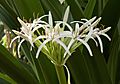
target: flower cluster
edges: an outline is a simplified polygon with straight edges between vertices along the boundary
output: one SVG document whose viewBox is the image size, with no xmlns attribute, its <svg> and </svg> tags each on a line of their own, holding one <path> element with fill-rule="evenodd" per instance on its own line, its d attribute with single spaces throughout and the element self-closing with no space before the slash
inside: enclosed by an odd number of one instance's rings
<svg viewBox="0 0 120 84">
<path fill-rule="evenodd" d="M 79 45 L 83 44 L 88 50 L 90 55 L 93 56 L 91 49 L 87 42 L 88 42 L 89 39 L 95 40 L 93 41 L 97 44 L 95 45 L 98 46 L 98 42 L 99 42 L 101 51 L 103 54 L 103 48 L 102 41 L 100 37 L 100 35 L 102 35 L 106 37 L 110 40 L 111 40 L 109 36 L 105 33 L 110 30 L 111 27 L 108 27 L 102 30 L 97 26 L 101 19 L 101 17 L 97 19 L 94 16 L 93 18 L 89 20 L 85 19 L 81 19 L 81 21 L 73 21 L 69 24 L 67 21 L 69 14 L 69 7 L 67 7 L 67 8 L 64 15 L 63 21 L 53 21 L 52 15 L 50 11 L 48 15 L 41 16 L 41 17 L 34 20 L 33 21 L 32 23 L 26 23 L 19 18 L 18 19 L 18 20 L 22 26 L 20 32 L 15 30 L 12 31 L 17 35 L 12 41 L 10 45 L 11 46 L 13 42 L 14 41 L 19 38 L 23 38 L 22 39 L 19 43 L 18 48 L 18 54 L 20 58 L 20 48 L 21 44 L 25 41 L 28 41 L 31 45 L 33 48 L 35 43 L 36 45 L 36 42 L 39 42 L 37 54 L 36 52 L 36 58 L 40 57 L 39 56 L 39 53 L 42 52 L 47 55 L 47 56 L 54 64 L 63 65 L 65 64 L 67 60 L 70 56 L 75 50 Z M 41 33 L 36 37 L 35 36 L 35 31 L 38 31 L 38 29 L 42 29 L 44 31 Z M 45 21 L 41 19 L 45 17 L 45 18 L 48 17 L 48 21 Z M 97 43 L 96 39 L 97 37 L 98 41 Z M 72 26 L 70 25 L 74 25 L 75 27 Z"/>
</svg>

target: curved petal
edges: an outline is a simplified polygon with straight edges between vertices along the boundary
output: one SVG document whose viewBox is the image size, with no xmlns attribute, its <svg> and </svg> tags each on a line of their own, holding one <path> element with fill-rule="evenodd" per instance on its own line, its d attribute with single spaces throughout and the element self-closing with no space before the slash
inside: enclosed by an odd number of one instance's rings
<svg viewBox="0 0 120 84">
<path fill-rule="evenodd" d="M 70 73 L 66 65 L 63 66 L 66 68 L 68 77 L 68 82 L 67 80 L 68 83 L 66 84 L 71 84 L 70 81 Z"/>
<path fill-rule="evenodd" d="M 111 40 L 111 39 L 107 34 L 103 33 L 99 34 L 102 35 L 106 37 L 110 42 Z"/>
<path fill-rule="evenodd" d="M 95 43 L 98 48 L 98 44 L 96 40 L 92 37 L 91 38 Z"/>
<path fill-rule="evenodd" d="M 19 44 L 17 50 L 19 59 L 21 57 L 20 54 L 20 48 L 21 44 L 26 40 L 24 39 L 22 39 Z"/>
<path fill-rule="evenodd" d="M 74 39 L 70 39 L 72 40 L 69 42 L 67 49 L 68 47 L 68 51 L 70 49 L 75 40 Z M 67 53 L 67 51 L 65 51 L 64 55 L 64 59 Z"/>
<path fill-rule="evenodd" d="M 103 53 L 103 46 L 101 38 L 96 34 L 94 35 L 96 36 L 98 40 L 100 45 L 101 53 Z"/>
<path fill-rule="evenodd" d="M 36 22 L 38 23 L 36 24 L 41 24 L 39 23 L 44 24 L 48 25 L 48 23 L 44 21 L 41 20 Z"/>
<path fill-rule="evenodd" d="M 58 21 L 57 25 L 58 23 L 59 25 L 62 24 L 66 26 L 67 26 L 68 29 L 72 32 L 73 32 L 73 30 L 71 26 L 67 23 L 62 21 Z"/>
<path fill-rule="evenodd" d="M 49 15 L 44 15 L 39 18 L 37 19 L 40 20 L 43 18 L 48 16 Z"/>
<path fill-rule="evenodd" d="M 55 39 L 57 40 L 53 40 L 55 41 L 63 47 L 70 56 L 71 54 L 70 52 L 64 43 L 58 39 Z"/>
<path fill-rule="evenodd" d="M 74 21 L 70 22 L 71 24 L 75 23 L 79 23 L 83 24 L 85 22 L 79 21 Z"/>
<path fill-rule="evenodd" d="M 88 45 L 86 41 L 85 43 L 85 41 L 81 39 L 76 39 L 85 45 L 89 52 L 91 56 L 93 56 L 92 52 L 89 45 Z"/>
<path fill-rule="evenodd" d="M 40 35 L 42 36 L 38 36 L 33 42 L 33 43 L 38 40 L 43 38 L 47 38 L 47 36 Z"/>
<path fill-rule="evenodd" d="M 15 30 L 12 30 L 14 33 L 24 39 L 28 40 L 27 36 L 29 35 L 26 36 L 26 34 L 22 34 L 22 33 Z"/>
<path fill-rule="evenodd" d="M 10 44 L 10 49 L 12 47 L 12 43 L 17 39 L 21 37 L 19 36 L 17 36 L 13 38 Z"/>
<path fill-rule="evenodd" d="M 36 58 L 40 57 L 39 56 L 40 50 L 41 52 L 42 47 L 44 47 L 46 43 L 49 43 L 47 42 L 51 41 L 51 39 L 46 39 L 39 47 L 36 54 Z"/>
</svg>

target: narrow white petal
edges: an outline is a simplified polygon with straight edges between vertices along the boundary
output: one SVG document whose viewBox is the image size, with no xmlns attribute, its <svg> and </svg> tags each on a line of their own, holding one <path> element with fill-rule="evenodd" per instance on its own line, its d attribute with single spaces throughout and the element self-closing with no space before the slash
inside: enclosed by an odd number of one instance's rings
<svg viewBox="0 0 120 84">
<path fill-rule="evenodd" d="M 91 26 L 93 27 L 97 26 L 101 19 L 101 17 L 100 17 L 94 22 L 93 22 Z"/>
<path fill-rule="evenodd" d="M 76 39 L 85 45 L 89 52 L 91 56 L 93 56 L 92 52 L 89 45 L 88 45 L 86 41 L 85 43 L 85 41 L 81 39 Z"/>
<path fill-rule="evenodd" d="M 23 28 L 27 28 L 26 22 L 25 24 L 18 16 L 17 18 L 19 22 L 23 27 Z"/>
<path fill-rule="evenodd" d="M 73 31 L 72 27 L 68 24 L 64 22 L 62 23 L 65 24 L 71 32 Z"/>
<path fill-rule="evenodd" d="M 94 35 L 96 36 L 98 40 L 100 45 L 101 53 L 103 53 L 103 46 L 101 38 L 96 34 Z"/>
<path fill-rule="evenodd" d="M 20 53 L 20 49 L 21 45 L 25 40 L 26 39 L 22 39 L 19 44 L 17 49 L 18 53 L 18 57 L 20 58 L 21 57 Z"/>
<path fill-rule="evenodd" d="M 10 44 L 10 49 L 12 47 L 12 43 L 17 39 L 21 37 L 19 36 L 17 36 L 13 38 Z"/>
<path fill-rule="evenodd" d="M 63 22 L 67 22 L 68 20 L 69 15 L 69 11 L 70 7 L 68 6 L 66 9 L 65 14 L 64 12 Z"/>
<path fill-rule="evenodd" d="M 79 32 L 79 25 L 80 24 L 76 23 L 75 28 L 75 32 L 78 36 Z"/>
<path fill-rule="evenodd" d="M 68 83 L 66 84 L 71 84 L 70 81 L 70 73 L 66 65 L 63 66 L 66 68 L 68 77 L 68 82 L 67 80 Z"/>
<path fill-rule="evenodd" d="M 92 31 L 97 32 L 101 29 L 97 28 L 96 28 Z"/>
<path fill-rule="evenodd" d="M 92 37 L 91 38 L 95 43 L 98 48 L 98 44 L 96 40 Z"/>
<path fill-rule="evenodd" d="M 89 21 L 91 24 L 96 18 L 96 16 L 91 19 Z"/>
<path fill-rule="evenodd" d="M 37 19 L 40 20 L 45 17 L 49 15 L 44 15 L 39 18 Z"/>
<path fill-rule="evenodd" d="M 88 20 L 84 18 L 82 19 L 81 20 L 88 22 Z"/>
<path fill-rule="evenodd" d="M 52 39 L 46 39 L 39 47 L 36 54 L 36 58 L 40 57 L 39 56 L 40 50 L 41 52 L 42 47 L 44 47 L 46 43 L 47 43 Z"/>
<path fill-rule="evenodd" d="M 53 26 L 53 21 L 51 12 L 49 10 L 49 20 L 48 21 L 51 26 L 52 28 Z"/>
<path fill-rule="evenodd" d="M 72 32 L 68 31 L 62 31 L 64 32 L 60 32 L 60 36 L 67 37 L 72 37 Z"/>
<path fill-rule="evenodd" d="M 44 38 L 48 38 L 45 36 L 38 36 L 33 42 L 33 43 L 38 40 Z"/>
<path fill-rule="evenodd" d="M 65 0 L 60 0 L 58 1 L 62 4 Z"/>
<path fill-rule="evenodd" d="M 110 42 L 111 40 L 111 39 L 107 34 L 103 33 L 99 34 L 102 35 L 106 37 L 106 39 L 107 37 Z"/>
<path fill-rule="evenodd" d="M 71 54 L 70 52 L 64 43 L 58 39 L 54 40 L 63 47 L 70 56 Z"/>
<path fill-rule="evenodd" d="M 90 39 L 92 34 L 93 34 L 93 28 L 92 26 L 88 34 L 85 39 L 85 43 L 86 42 Z"/>
<path fill-rule="evenodd" d="M 34 29 L 32 30 L 32 34 L 33 33 L 37 30 L 43 27 L 41 26 L 36 26 L 38 27 L 34 27 Z"/>
<path fill-rule="evenodd" d="M 107 28 L 100 31 L 102 33 L 104 33 L 110 30 L 111 28 L 112 27 L 107 27 Z"/>
<path fill-rule="evenodd" d="M 60 24 L 58 25 L 62 24 L 68 27 L 68 28 L 72 33 L 73 30 L 71 26 L 67 23 L 62 21 L 60 21 L 56 24 Z"/>
<path fill-rule="evenodd" d="M 75 40 L 73 39 L 72 38 L 68 45 L 68 51 L 70 49 Z M 67 50 L 64 54 L 64 59 L 67 53 Z"/>
<path fill-rule="evenodd" d="M 84 24 L 84 22 L 80 21 L 74 21 L 70 22 L 71 24 L 75 23 L 79 23 Z"/>
<path fill-rule="evenodd" d="M 13 30 L 12 31 L 17 35 L 21 34 L 19 31 Z"/>
<path fill-rule="evenodd" d="M 26 34 L 22 34 L 22 33 L 15 30 L 12 30 L 14 33 L 24 39 L 28 40 L 28 34 L 26 37 Z"/>
<path fill-rule="evenodd" d="M 37 25 L 42 24 L 46 24 L 47 26 L 48 23 L 44 21 L 40 20 L 41 21 L 37 21 Z"/>
</svg>

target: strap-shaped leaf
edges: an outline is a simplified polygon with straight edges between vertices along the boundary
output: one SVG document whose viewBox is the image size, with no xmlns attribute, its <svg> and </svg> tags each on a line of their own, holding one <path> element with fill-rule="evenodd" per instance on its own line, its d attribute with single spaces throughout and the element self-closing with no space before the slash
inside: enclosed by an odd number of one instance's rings
<svg viewBox="0 0 120 84">
<path fill-rule="evenodd" d="M 66 1 L 70 7 L 71 9 L 70 10 L 72 14 L 73 19 L 75 20 L 79 20 L 84 17 L 84 14 L 80 4 L 79 4 L 78 0 L 66 0 Z"/>
<path fill-rule="evenodd" d="M 92 16 L 96 2 L 96 0 L 89 0 L 89 2 L 88 2 L 86 7 L 85 8 L 84 13 L 85 17 L 90 19 Z"/>
<path fill-rule="evenodd" d="M 120 74 L 119 76 L 120 72 L 119 73 L 120 69 L 120 60 L 119 62 L 120 58 L 120 34 L 118 30 L 119 29 L 116 29 L 114 34 L 113 37 L 110 48 L 110 54 L 108 62 L 108 70 L 110 74 L 111 79 L 113 84 L 118 84 L 120 80 Z"/>
<path fill-rule="evenodd" d="M 17 26 L 19 26 L 19 22 L 18 24 L 16 17 L 18 17 L 16 15 L 12 15 L 12 13 L 8 12 L 0 3 L 0 17 L 3 22 L 7 24 L 8 27 L 12 29 L 16 29 Z"/>
<path fill-rule="evenodd" d="M 37 84 L 38 81 L 36 79 L 30 71 L 25 67 L 15 58 L 10 54 L 11 53 L 0 44 L 0 69 L 2 70 L 14 80 L 18 83 L 23 84 Z"/>
<path fill-rule="evenodd" d="M 37 17 L 37 14 L 41 15 L 45 14 L 44 13 L 43 9 L 39 0 L 11 0 L 11 2 L 15 4 L 14 7 L 14 9 L 15 7 L 17 12 L 18 10 L 18 12 L 21 17 L 21 18 L 25 17 L 25 19 L 29 19 L 32 18 L 33 20 L 33 14 L 35 13 Z"/>
<path fill-rule="evenodd" d="M 2 73 L 0 73 L 0 78 L 1 78 L 12 84 L 18 84 L 16 82 L 7 75 Z"/>
<path fill-rule="evenodd" d="M 23 42 L 22 49 L 22 50 L 28 60 L 29 61 L 32 68 L 36 76 L 39 81 L 39 83 L 44 84 L 57 84 L 58 82 L 56 73 L 53 65 L 50 61 L 51 60 L 48 60 L 47 56 L 41 52 L 39 57 L 37 60 L 35 55 L 37 54 L 34 52 L 38 51 L 35 49 L 35 47 L 31 50 L 33 51 L 30 51 L 30 47 L 28 47 L 26 43 L 24 44 Z"/>
<path fill-rule="evenodd" d="M 45 13 L 46 11 L 48 15 L 48 11 L 51 11 L 52 15 L 53 15 L 54 19 L 58 20 L 62 20 L 62 12 L 64 8 L 64 6 L 60 4 L 61 3 L 57 0 L 40 0 L 42 4 L 43 8 L 45 11 Z"/>
</svg>

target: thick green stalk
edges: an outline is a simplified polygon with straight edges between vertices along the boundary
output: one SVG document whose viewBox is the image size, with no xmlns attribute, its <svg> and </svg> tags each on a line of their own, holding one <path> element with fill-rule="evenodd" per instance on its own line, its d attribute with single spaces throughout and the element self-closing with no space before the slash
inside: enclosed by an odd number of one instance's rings
<svg viewBox="0 0 120 84">
<path fill-rule="evenodd" d="M 63 66 L 61 66 L 55 65 L 56 72 L 58 77 L 59 83 L 60 84 L 66 84 L 66 78 Z"/>
</svg>

